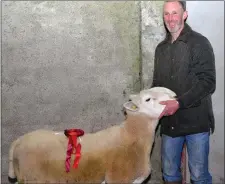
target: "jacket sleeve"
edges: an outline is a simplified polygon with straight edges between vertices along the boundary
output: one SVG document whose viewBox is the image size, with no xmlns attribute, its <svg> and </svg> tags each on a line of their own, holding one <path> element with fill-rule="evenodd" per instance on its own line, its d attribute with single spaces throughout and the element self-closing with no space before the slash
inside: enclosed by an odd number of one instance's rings
<svg viewBox="0 0 225 184">
<path fill-rule="evenodd" d="M 216 81 L 215 62 L 215 58 L 212 46 L 211 45 L 207 38 L 203 37 L 200 42 L 193 45 L 192 52 L 192 57 L 191 70 L 190 68 L 191 73 L 193 73 L 196 78 L 196 81 L 190 89 L 185 93 L 177 98 L 178 101 L 181 109 L 184 108 L 188 108 L 199 102 L 203 98 L 208 95 L 214 93 L 214 92 L 216 88 Z"/>
</svg>

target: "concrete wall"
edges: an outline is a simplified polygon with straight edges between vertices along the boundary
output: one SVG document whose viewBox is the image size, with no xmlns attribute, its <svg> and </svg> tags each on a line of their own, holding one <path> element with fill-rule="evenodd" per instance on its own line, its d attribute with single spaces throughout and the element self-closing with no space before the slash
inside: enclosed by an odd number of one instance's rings
<svg viewBox="0 0 225 184">
<path fill-rule="evenodd" d="M 2 126 L 2 165 L 2 183 L 6 182 L 7 177 L 9 144 L 17 137 L 31 130 L 43 128 L 62 131 L 67 128 L 81 128 L 88 132 L 93 132 L 118 123 L 123 120 L 122 105 L 127 99 L 127 95 L 140 90 L 139 66 L 140 62 L 140 48 L 139 44 L 140 34 L 140 14 L 138 3 L 133 1 L 127 2 L 101 2 L 93 1 L 89 2 L 81 1 L 76 2 L 52 1 L 3 1 L 2 6 Z"/>
<path fill-rule="evenodd" d="M 213 96 L 213 105 L 215 117 L 216 124 L 215 131 L 211 138 L 210 164 L 210 169 L 213 175 L 214 183 L 224 183 L 224 1 L 188 1 L 187 6 L 189 13 L 188 23 L 192 26 L 192 28 L 198 31 L 207 37 L 210 41 L 214 49 L 215 56 L 216 62 L 216 75 L 217 79 L 216 84 L 216 90 Z"/>
<path fill-rule="evenodd" d="M 155 49 L 158 43 L 164 38 L 165 34 L 165 30 L 163 24 L 162 13 L 162 9 L 163 1 L 142 1 L 141 6 L 141 41 L 142 59 L 142 63 L 141 67 L 142 71 L 142 88 L 146 89 L 150 87 L 152 83 L 153 72 L 154 62 L 154 57 Z M 162 180 L 161 165 L 160 149 L 161 143 L 161 138 L 159 135 L 159 130 L 158 128 L 153 151 L 151 156 L 152 166 L 152 177 L 150 181 L 150 182 L 154 184 L 158 183 Z"/>
<path fill-rule="evenodd" d="M 142 1 L 141 6 L 142 19 L 140 20 L 142 21 L 141 26 L 141 39 L 142 61 L 142 87 L 144 88 L 148 88 L 151 86 L 152 82 L 153 73 L 154 59 L 155 49 L 157 45 L 160 41 L 162 41 L 165 36 L 165 31 L 163 23 L 162 15 L 162 11 L 163 1 Z"/>
</svg>

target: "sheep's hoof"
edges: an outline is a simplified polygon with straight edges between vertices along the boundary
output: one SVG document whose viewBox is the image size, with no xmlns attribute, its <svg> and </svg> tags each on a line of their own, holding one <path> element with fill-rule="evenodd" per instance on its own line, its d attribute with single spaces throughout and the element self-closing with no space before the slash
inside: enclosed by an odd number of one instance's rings
<svg viewBox="0 0 225 184">
<path fill-rule="evenodd" d="M 17 182 L 17 178 L 12 178 L 8 176 L 8 181 L 11 183 L 16 183 Z"/>
<path fill-rule="evenodd" d="M 146 178 L 144 177 L 140 177 L 134 180 L 136 181 L 133 181 L 133 184 L 142 184 L 143 182 Z"/>
</svg>

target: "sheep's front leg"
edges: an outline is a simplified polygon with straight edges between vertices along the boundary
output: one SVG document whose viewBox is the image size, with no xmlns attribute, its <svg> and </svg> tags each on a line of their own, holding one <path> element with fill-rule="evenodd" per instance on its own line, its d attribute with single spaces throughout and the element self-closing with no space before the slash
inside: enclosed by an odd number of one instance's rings
<svg viewBox="0 0 225 184">
<path fill-rule="evenodd" d="M 144 174 L 141 176 L 137 178 L 133 181 L 133 184 L 142 184 L 148 177 L 151 173 L 151 167 L 147 167 L 145 170 L 145 174 Z"/>
<path fill-rule="evenodd" d="M 133 184 L 142 184 L 143 182 L 146 178 L 147 177 L 139 177 L 133 181 Z"/>
<path fill-rule="evenodd" d="M 104 181 L 100 184 L 106 184 L 106 181 Z"/>
</svg>

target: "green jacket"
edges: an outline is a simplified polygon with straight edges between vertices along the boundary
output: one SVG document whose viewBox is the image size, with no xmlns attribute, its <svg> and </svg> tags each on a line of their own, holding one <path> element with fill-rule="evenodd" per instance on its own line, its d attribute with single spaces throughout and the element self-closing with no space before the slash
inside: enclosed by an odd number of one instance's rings
<svg viewBox="0 0 225 184">
<path fill-rule="evenodd" d="M 215 59 L 213 49 L 208 39 L 199 33 L 193 31 L 189 25 L 186 23 L 180 35 L 175 42 L 171 43 L 170 40 L 170 34 L 168 33 L 165 39 L 157 45 L 155 52 L 155 58 L 153 80 L 152 87 L 157 86 L 161 86 L 166 87 L 174 91 L 177 95 L 177 97 L 180 107 L 174 115 L 170 116 L 165 116 L 160 120 L 161 126 L 161 134 L 165 134 L 173 137 L 208 131 L 214 132 L 214 118 L 211 95 L 214 93 L 216 86 Z"/>
</svg>

